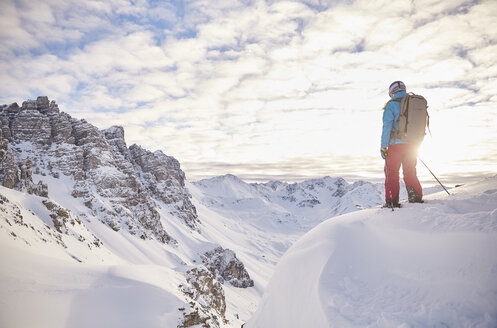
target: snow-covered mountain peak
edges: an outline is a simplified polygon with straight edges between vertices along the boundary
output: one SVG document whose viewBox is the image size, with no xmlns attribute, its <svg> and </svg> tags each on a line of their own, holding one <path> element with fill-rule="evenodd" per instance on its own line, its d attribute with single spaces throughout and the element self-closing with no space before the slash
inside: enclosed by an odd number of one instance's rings
<svg viewBox="0 0 497 328">
<path fill-rule="evenodd" d="M 121 126 L 115 125 L 103 130 L 105 131 L 104 132 L 116 135 L 117 136 L 124 139 L 124 128 Z"/>
<path fill-rule="evenodd" d="M 285 188 L 288 184 L 287 182 L 277 181 L 273 180 L 265 183 L 253 183 L 252 185 L 258 188 L 264 188 L 268 189 L 268 191 L 272 192 L 281 190 L 281 189 Z"/>
<path fill-rule="evenodd" d="M 24 101 L 21 107 L 16 104 L 2 106 L 1 123 L 5 154 L 0 162 L 0 180 L 4 186 L 47 196 L 54 190 L 48 185 L 49 177 L 59 178 L 65 175 L 72 185 L 71 195 L 80 199 L 90 210 L 92 215 L 97 217 L 115 230 L 124 230 L 143 239 L 154 238 L 165 243 L 175 241 L 165 230 L 161 222 L 157 201 L 161 202 L 193 229 L 198 230 L 198 221 L 196 211 L 190 200 L 190 196 L 184 185 L 185 178 L 178 161 L 161 153 L 153 154 L 139 147 L 127 148 L 122 127 L 114 126 L 104 130 L 100 130 L 85 120 L 78 120 L 60 111 L 54 100 L 49 102 L 48 97 L 39 97 L 35 100 Z"/>
<path fill-rule="evenodd" d="M 256 191 L 251 185 L 243 181 L 236 176 L 231 174 L 225 174 L 227 175 L 219 176 L 194 182 L 194 186 L 195 185 L 203 190 L 205 194 L 211 197 L 217 197 L 229 199 L 238 199 L 251 198 L 255 197 Z"/>
</svg>

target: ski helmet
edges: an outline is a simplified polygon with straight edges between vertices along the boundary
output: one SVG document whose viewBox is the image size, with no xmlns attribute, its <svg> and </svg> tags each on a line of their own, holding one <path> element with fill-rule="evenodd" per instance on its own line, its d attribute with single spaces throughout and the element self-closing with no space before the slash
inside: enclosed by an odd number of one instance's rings
<svg viewBox="0 0 497 328">
<path fill-rule="evenodd" d="M 389 96 L 392 97 L 398 92 L 401 91 L 406 91 L 406 87 L 404 83 L 401 81 L 396 81 L 392 83 L 389 88 Z"/>
</svg>

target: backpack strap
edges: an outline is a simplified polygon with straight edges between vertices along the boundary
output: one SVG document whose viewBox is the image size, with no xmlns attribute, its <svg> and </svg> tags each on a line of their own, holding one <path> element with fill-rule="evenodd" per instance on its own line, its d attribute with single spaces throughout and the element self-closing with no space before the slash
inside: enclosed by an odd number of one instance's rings
<svg viewBox="0 0 497 328">
<path fill-rule="evenodd" d="M 430 128 L 430 118 L 428 112 L 427 115 L 427 126 L 430 136 L 431 138 L 432 136 L 432 134 Z"/>
<path fill-rule="evenodd" d="M 390 99 L 387 103 L 386 102 L 382 109 L 383 110 L 385 110 L 387 106 L 390 102 L 395 101 L 400 103 L 402 98 L 398 98 L 394 99 Z"/>
<path fill-rule="evenodd" d="M 390 138 L 393 139 L 397 138 L 398 139 L 400 134 L 398 130 L 396 129 L 395 128 L 395 123 L 397 121 L 392 122 L 392 127 L 390 135 Z M 388 104 L 393 101 L 400 103 L 402 103 L 401 102 L 403 98 L 395 98 L 397 99 L 392 99 L 387 102 L 384 107 L 383 110 L 385 110 Z"/>
<path fill-rule="evenodd" d="M 409 93 L 406 97 L 402 98 L 406 103 L 407 101 L 405 113 L 406 120 L 404 130 L 404 136 L 407 132 L 407 129 L 409 113 L 409 97 L 410 95 L 414 95 L 413 93 Z M 402 108 L 403 106 L 401 104 L 401 113 L 400 113 L 402 116 Z M 400 130 L 400 125 L 399 128 Z"/>
</svg>

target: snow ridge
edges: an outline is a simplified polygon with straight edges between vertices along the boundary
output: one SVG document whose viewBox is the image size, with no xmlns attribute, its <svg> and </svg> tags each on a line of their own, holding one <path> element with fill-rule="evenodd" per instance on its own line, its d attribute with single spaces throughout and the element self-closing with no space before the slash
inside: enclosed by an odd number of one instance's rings
<svg viewBox="0 0 497 328">
<path fill-rule="evenodd" d="M 394 212 L 378 208 L 352 213 L 328 220 L 319 225 L 294 244 L 281 260 L 268 286 L 258 311 L 245 327 L 407 327 L 497 327 L 497 210 L 497 175 L 478 184 L 462 187 L 452 191 L 452 197 L 441 193 L 428 196 L 426 204 L 409 204 Z"/>
</svg>

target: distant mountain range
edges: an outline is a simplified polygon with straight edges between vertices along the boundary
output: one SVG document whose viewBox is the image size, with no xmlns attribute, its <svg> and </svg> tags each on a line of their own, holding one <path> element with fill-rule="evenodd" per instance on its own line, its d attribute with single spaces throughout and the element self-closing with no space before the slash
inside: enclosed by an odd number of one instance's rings
<svg viewBox="0 0 497 328">
<path fill-rule="evenodd" d="M 248 184 L 232 175 L 225 175 L 192 183 L 205 195 L 199 200 L 205 205 L 223 214 L 248 219 L 258 219 L 265 226 L 268 222 L 277 223 L 291 223 L 304 229 L 308 229 L 327 218 L 364 208 L 372 207 L 381 204 L 383 198 L 382 193 L 383 185 L 360 181 L 350 184 L 342 178 L 336 178 L 326 177 L 318 179 L 313 179 L 298 183 L 289 183 L 277 181 L 273 181 L 266 183 Z"/>
</svg>

